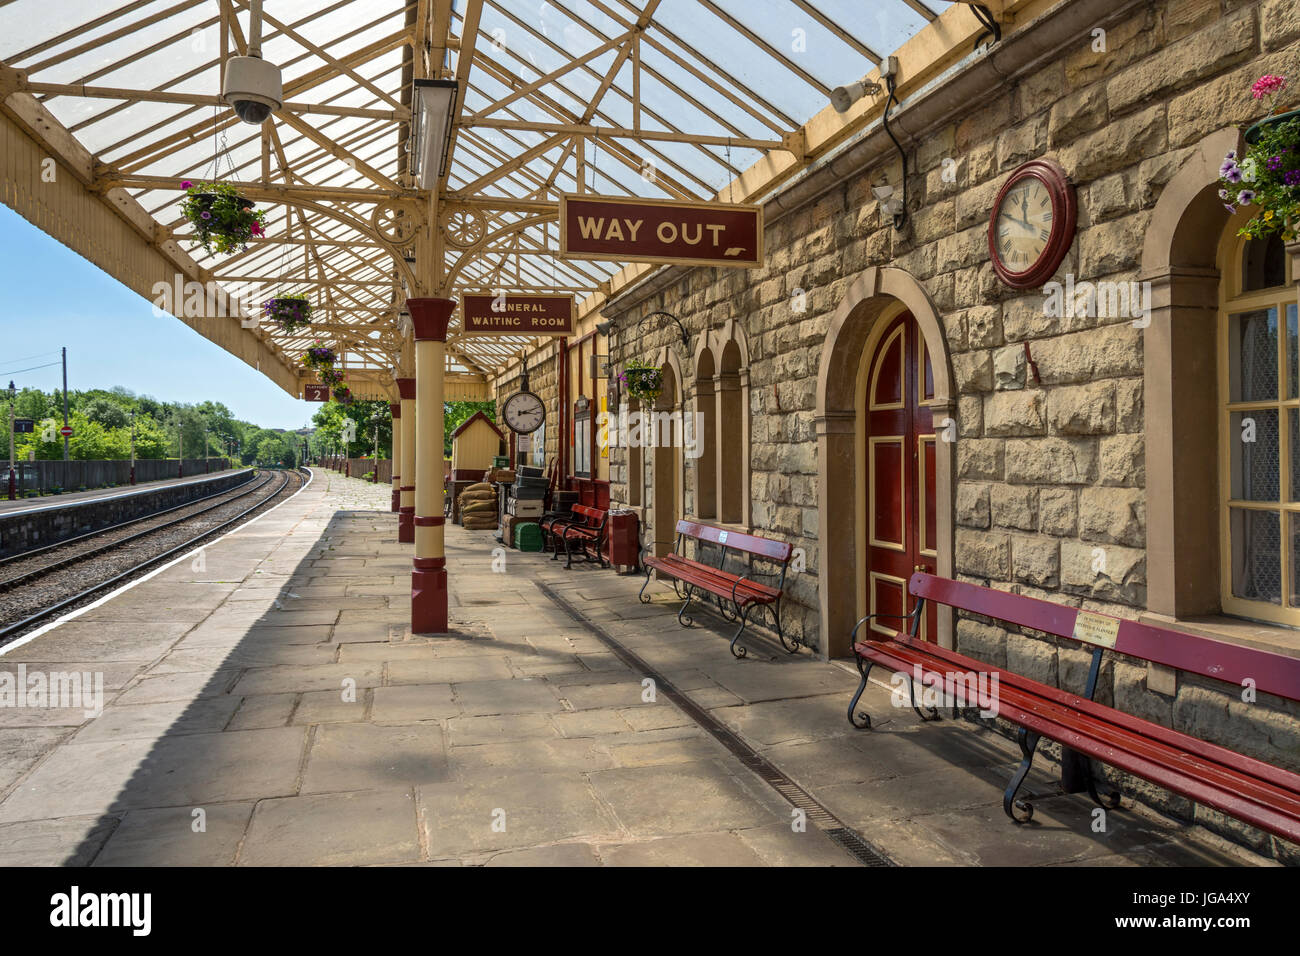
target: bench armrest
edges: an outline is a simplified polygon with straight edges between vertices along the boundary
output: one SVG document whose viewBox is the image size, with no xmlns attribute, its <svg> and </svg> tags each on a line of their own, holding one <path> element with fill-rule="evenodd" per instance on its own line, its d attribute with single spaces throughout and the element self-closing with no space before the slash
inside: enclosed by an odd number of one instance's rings
<svg viewBox="0 0 1300 956">
<path fill-rule="evenodd" d="M 913 614 L 901 615 L 878 613 L 876 614 L 868 615 L 857 621 L 851 633 L 850 640 L 851 648 L 856 642 L 856 636 L 860 627 L 866 622 L 875 618 L 888 618 L 902 620 L 910 620 Z"/>
</svg>

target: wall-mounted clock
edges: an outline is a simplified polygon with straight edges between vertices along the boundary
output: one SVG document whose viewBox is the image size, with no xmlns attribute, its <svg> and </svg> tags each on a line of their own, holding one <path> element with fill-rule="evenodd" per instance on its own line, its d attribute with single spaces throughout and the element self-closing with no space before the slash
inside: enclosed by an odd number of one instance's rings
<svg viewBox="0 0 1300 956">
<path fill-rule="evenodd" d="M 1013 171 L 1000 190 L 993 207 L 988 232 L 988 242 L 995 272 L 1006 285 L 1019 289 L 1040 287 L 1055 274 L 1073 242 L 1077 221 L 1077 201 L 1075 188 L 1062 168 L 1051 160 L 1030 160 Z"/>
<path fill-rule="evenodd" d="M 545 405 L 538 396 L 525 388 L 506 399 L 502 409 L 503 418 L 508 427 L 517 434 L 531 434 L 545 423 Z"/>
</svg>

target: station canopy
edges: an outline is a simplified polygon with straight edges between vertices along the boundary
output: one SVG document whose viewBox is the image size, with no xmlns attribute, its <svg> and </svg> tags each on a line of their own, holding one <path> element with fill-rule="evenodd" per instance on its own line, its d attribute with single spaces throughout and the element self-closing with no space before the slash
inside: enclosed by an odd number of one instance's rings
<svg viewBox="0 0 1300 956">
<path fill-rule="evenodd" d="M 655 267 L 558 258 L 558 200 L 562 193 L 753 203 L 761 200 L 879 119 L 887 97 L 869 95 L 843 115 L 828 106 L 833 88 L 876 73 L 887 55 L 899 55 L 899 95 L 918 88 L 972 53 L 986 26 L 972 6 L 923 0 L 487 0 L 266 0 L 262 8 L 261 57 L 282 68 L 284 105 L 260 126 L 242 123 L 219 98 L 225 57 L 248 53 L 249 0 L 9 0 L 0 3 L 0 60 L 94 159 L 94 191 L 125 189 L 211 280 L 250 302 L 275 295 L 306 294 L 317 309 L 313 327 L 292 334 L 265 324 L 252 332 L 292 362 L 316 339 L 339 346 L 350 370 L 383 380 L 397 364 L 405 296 L 396 258 L 410 256 L 410 225 L 429 204 L 407 169 L 414 78 L 457 79 L 460 91 L 438 206 L 450 295 L 474 291 L 574 292 L 582 314 Z M 183 181 L 230 181 L 269 214 L 268 234 L 231 255 L 207 255 L 179 210 Z M 489 379 L 533 340 L 462 336 L 452 324 L 447 371 Z M 1017 2 L 986 4 L 1008 23 Z"/>
</svg>

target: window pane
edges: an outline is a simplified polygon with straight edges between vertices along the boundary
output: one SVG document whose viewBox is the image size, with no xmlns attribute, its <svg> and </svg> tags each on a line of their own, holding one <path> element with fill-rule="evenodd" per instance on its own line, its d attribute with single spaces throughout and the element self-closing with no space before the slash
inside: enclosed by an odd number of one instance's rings
<svg viewBox="0 0 1300 956">
<path fill-rule="evenodd" d="M 1285 244 L 1280 235 L 1274 235 L 1266 238 L 1251 240 L 1246 243 L 1243 253 L 1241 291 L 1246 292 L 1281 286 L 1285 284 Z"/>
<path fill-rule="evenodd" d="M 1231 535 L 1232 587 L 1234 596 L 1248 600 L 1264 601 L 1280 605 L 1280 517 L 1277 512 L 1249 511 L 1242 509 L 1231 509 L 1230 531 Z"/>
<path fill-rule="evenodd" d="M 1230 402 L 1275 400 L 1278 394 L 1277 383 L 1278 342 L 1277 313 L 1274 307 L 1229 316 Z"/>
<path fill-rule="evenodd" d="M 1291 578 L 1288 605 L 1292 607 L 1300 607 L 1300 513 L 1292 512 L 1287 515 L 1289 527 L 1290 545 L 1291 554 L 1290 563 Z"/>
<path fill-rule="evenodd" d="M 1297 343 L 1300 338 L 1300 321 L 1298 321 L 1297 305 L 1293 303 L 1287 306 L 1286 350 L 1288 369 L 1288 387 L 1287 394 L 1288 398 L 1295 398 L 1300 397 L 1300 348 Z"/>
<path fill-rule="evenodd" d="M 1287 411 L 1289 423 L 1289 500 L 1294 501 L 1300 500 L 1300 410 L 1292 408 Z"/>
<path fill-rule="evenodd" d="M 1279 412 L 1275 409 L 1231 413 L 1228 438 L 1231 448 L 1231 497 L 1235 500 L 1264 501 L 1279 501 Z"/>
</svg>

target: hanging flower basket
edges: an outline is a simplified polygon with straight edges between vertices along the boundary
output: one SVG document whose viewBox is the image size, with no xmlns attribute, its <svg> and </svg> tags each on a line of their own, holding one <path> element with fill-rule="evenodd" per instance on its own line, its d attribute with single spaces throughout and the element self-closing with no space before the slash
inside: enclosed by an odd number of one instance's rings
<svg viewBox="0 0 1300 956">
<path fill-rule="evenodd" d="M 1244 157 L 1234 151 L 1228 153 L 1220 169 L 1220 198 L 1229 212 L 1235 214 L 1242 207 L 1253 207 L 1257 213 L 1239 230 L 1238 235 L 1256 239 L 1278 234 L 1288 241 L 1295 239 L 1300 218 L 1300 110 L 1274 116 L 1270 115 L 1250 128 L 1245 135 L 1248 144 Z M 1287 86 L 1286 77 L 1265 75 L 1252 86 L 1252 94 L 1258 100 L 1268 95 L 1273 103 Z"/>
<path fill-rule="evenodd" d="M 251 237 L 264 235 L 266 212 L 253 209 L 253 202 L 238 195 L 233 186 L 225 183 L 192 182 L 186 179 L 181 185 L 187 192 L 181 203 L 181 211 L 196 230 L 200 243 L 207 252 L 226 254 L 246 248 Z"/>
<path fill-rule="evenodd" d="M 351 390 L 345 384 L 338 384 L 333 389 L 333 398 L 341 404 L 350 404 L 352 400 Z"/>
<path fill-rule="evenodd" d="M 307 296 L 284 296 L 270 299 L 263 303 L 263 314 L 278 324 L 283 332 L 293 333 L 311 325 L 312 305 Z"/>
<path fill-rule="evenodd" d="M 634 359 L 629 361 L 618 378 L 619 383 L 624 386 L 629 396 L 644 403 L 654 402 L 658 397 L 662 388 L 663 372 L 662 368 Z"/>
<path fill-rule="evenodd" d="M 306 367 L 314 369 L 331 368 L 336 360 L 336 355 L 333 349 L 315 342 L 302 357 L 302 362 Z"/>
<path fill-rule="evenodd" d="M 342 371 L 335 369 L 331 366 L 326 366 L 318 368 L 317 372 L 320 382 L 326 385 L 333 386 L 341 384 L 344 380 L 344 376 Z"/>
</svg>

